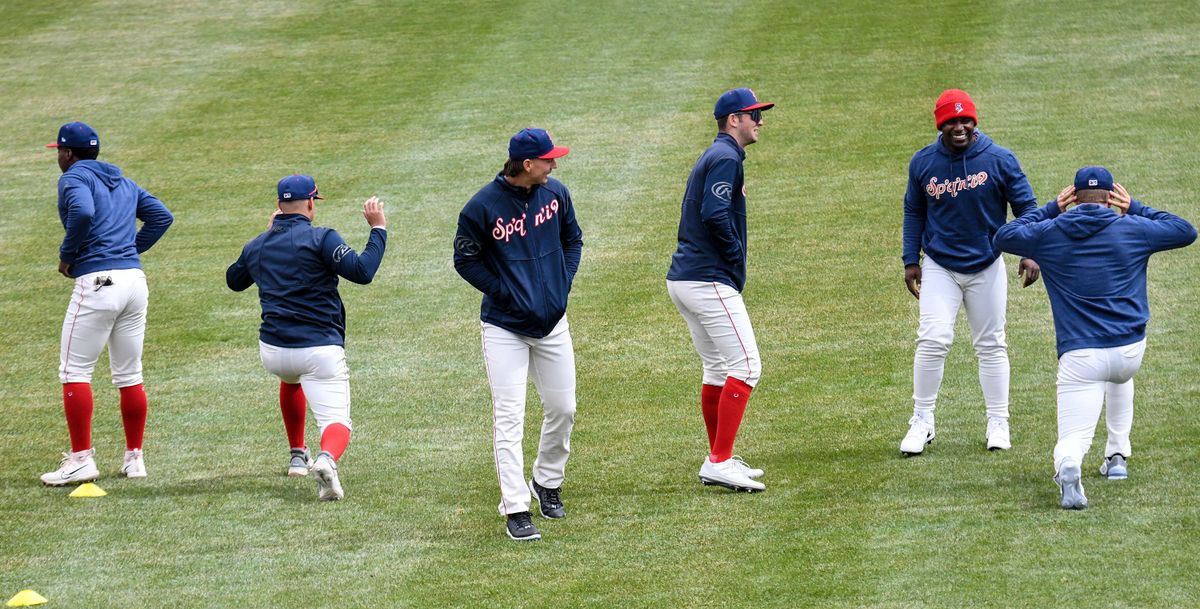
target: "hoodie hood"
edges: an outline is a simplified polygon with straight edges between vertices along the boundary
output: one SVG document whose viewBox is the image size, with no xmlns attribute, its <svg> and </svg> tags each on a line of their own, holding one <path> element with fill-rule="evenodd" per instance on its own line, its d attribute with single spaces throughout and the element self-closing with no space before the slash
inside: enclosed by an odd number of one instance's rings
<svg viewBox="0 0 1200 609">
<path fill-rule="evenodd" d="M 949 148 L 942 144 L 942 140 L 943 134 L 939 133 L 934 141 L 935 147 L 938 153 L 945 157 L 957 160 L 961 158 L 973 158 L 978 156 L 993 146 L 993 140 L 980 130 L 975 130 L 976 139 L 967 149 L 963 154 L 952 153 Z"/>
<path fill-rule="evenodd" d="M 1055 220 L 1055 225 L 1061 229 L 1067 236 L 1074 240 L 1080 240 L 1085 239 L 1103 230 L 1121 217 L 1109 208 L 1096 204 L 1089 203 L 1080 205 L 1069 212 L 1059 215 Z"/>
<path fill-rule="evenodd" d="M 108 163 L 96 160 L 80 160 L 71 166 L 69 172 L 81 171 L 91 173 L 103 184 L 110 190 L 114 189 L 122 180 L 122 173 L 119 167 Z"/>
</svg>

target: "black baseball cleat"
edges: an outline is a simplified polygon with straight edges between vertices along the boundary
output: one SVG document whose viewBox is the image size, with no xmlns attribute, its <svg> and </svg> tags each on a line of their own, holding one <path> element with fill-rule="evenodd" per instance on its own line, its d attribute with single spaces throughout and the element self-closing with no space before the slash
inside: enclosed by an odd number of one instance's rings
<svg viewBox="0 0 1200 609">
<path fill-rule="evenodd" d="M 530 480 L 530 488 L 539 503 L 539 510 L 542 516 L 549 519 L 560 519 L 566 517 L 564 506 L 560 498 L 561 487 L 552 489 L 543 487 L 534 480 Z"/>
<path fill-rule="evenodd" d="M 527 511 L 518 513 L 510 514 L 507 516 L 506 531 L 510 538 L 517 541 L 532 541 L 541 539 L 540 533 L 532 521 L 531 513 Z"/>
</svg>

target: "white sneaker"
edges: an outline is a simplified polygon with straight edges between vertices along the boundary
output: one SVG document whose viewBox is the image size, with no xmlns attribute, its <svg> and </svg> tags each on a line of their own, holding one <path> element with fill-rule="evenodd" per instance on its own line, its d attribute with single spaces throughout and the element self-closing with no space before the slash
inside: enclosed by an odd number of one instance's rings
<svg viewBox="0 0 1200 609">
<path fill-rule="evenodd" d="M 909 421 L 910 428 L 900 444 L 900 449 L 901 453 L 911 456 L 921 454 L 927 444 L 931 443 L 935 437 L 935 426 L 933 420 L 928 420 L 915 413 Z"/>
<path fill-rule="evenodd" d="M 64 453 L 58 470 L 41 475 L 41 481 L 48 486 L 61 486 L 76 483 L 89 482 L 98 479 L 99 475 L 94 459 L 94 449 L 88 449 L 83 451 L 68 453 Z"/>
<path fill-rule="evenodd" d="M 290 477 L 302 477 L 307 476 L 312 465 L 312 461 L 309 450 L 306 446 L 305 448 L 294 448 L 290 449 L 290 459 L 287 474 Z"/>
<path fill-rule="evenodd" d="M 128 478 L 145 478 L 147 475 L 145 467 L 142 449 L 125 450 L 123 463 L 120 473 Z"/>
<path fill-rule="evenodd" d="M 1000 417 L 989 417 L 986 430 L 986 445 L 988 450 L 1007 450 L 1011 448 L 1010 434 L 1008 420 Z"/>
<path fill-rule="evenodd" d="M 704 463 L 700 469 L 699 478 L 703 485 L 717 485 L 736 491 L 752 492 L 765 490 L 764 484 L 750 478 L 743 469 L 744 465 L 730 459 L 717 463 L 713 463 L 706 457 Z"/>
<path fill-rule="evenodd" d="M 344 492 L 339 481 L 336 462 L 328 452 L 322 451 L 314 462 L 311 469 L 317 483 L 319 501 L 336 501 L 344 498 Z"/>
<path fill-rule="evenodd" d="M 1068 457 L 1063 460 L 1054 479 L 1060 490 L 1060 504 L 1063 509 L 1070 509 L 1081 510 L 1087 508 L 1088 502 L 1081 481 L 1081 465 L 1072 458 Z"/>
<path fill-rule="evenodd" d="M 735 455 L 730 459 L 741 467 L 746 475 L 751 478 L 759 478 L 763 476 L 765 472 L 762 469 L 754 468 L 748 465 L 740 456 Z"/>
</svg>

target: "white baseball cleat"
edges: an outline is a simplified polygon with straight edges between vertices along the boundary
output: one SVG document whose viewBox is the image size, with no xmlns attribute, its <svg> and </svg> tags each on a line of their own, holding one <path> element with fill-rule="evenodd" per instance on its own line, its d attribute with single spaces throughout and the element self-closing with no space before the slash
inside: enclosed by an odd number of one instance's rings
<svg viewBox="0 0 1200 609">
<path fill-rule="evenodd" d="M 751 478 L 759 478 L 763 476 L 765 472 L 762 469 L 750 467 L 739 455 L 735 455 L 730 459 L 741 467 L 746 475 Z"/>
<path fill-rule="evenodd" d="M 88 482 L 98 479 L 99 475 L 94 459 L 94 449 L 88 449 L 83 451 L 68 453 L 63 453 L 63 457 L 57 470 L 41 475 L 41 481 L 48 486 L 60 486 L 77 483 Z"/>
<path fill-rule="evenodd" d="M 147 474 L 144 462 L 144 458 L 142 449 L 125 450 L 123 464 L 120 473 L 128 478 L 145 478 Z"/>
<path fill-rule="evenodd" d="M 1008 420 L 1000 417 L 989 417 L 986 430 L 986 443 L 987 449 L 991 451 L 998 450 L 1007 450 L 1011 448 L 1010 434 Z"/>
<path fill-rule="evenodd" d="M 312 461 L 309 450 L 306 446 L 305 448 L 292 448 L 290 452 L 290 459 L 287 474 L 290 477 L 302 477 L 307 476 L 312 465 Z"/>
<path fill-rule="evenodd" d="M 1072 457 L 1064 458 L 1054 479 L 1060 490 L 1060 504 L 1063 509 L 1070 509 L 1081 510 L 1087 508 L 1088 503 L 1081 480 L 1081 466 Z"/>
<path fill-rule="evenodd" d="M 909 420 L 910 428 L 900 444 L 901 453 L 911 456 L 921 454 L 927 444 L 931 443 L 935 437 L 935 427 L 934 422 L 914 413 L 914 416 Z"/>
<path fill-rule="evenodd" d="M 336 463 L 329 452 L 322 451 L 315 460 L 311 469 L 317 483 L 319 501 L 336 501 L 344 498 L 344 493 L 339 481 Z"/>
<path fill-rule="evenodd" d="M 766 490 L 764 484 L 752 479 L 745 473 L 744 462 L 740 464 L 733 459 L 728 459 L 719 463 L 712 463 L 707 456 L 699 472 L 699 478 L 703 485 L 718 485 L 736 491 L 753 492 Z"/>
</svg>

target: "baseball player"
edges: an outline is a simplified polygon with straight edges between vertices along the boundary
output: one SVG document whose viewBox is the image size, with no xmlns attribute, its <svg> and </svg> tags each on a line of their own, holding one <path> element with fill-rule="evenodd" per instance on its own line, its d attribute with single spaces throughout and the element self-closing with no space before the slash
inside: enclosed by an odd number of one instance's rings
<svg viewBox="0 0 1200 609">
<path fill-rule="evenodd" d="M 746 196 L 743 165 L 746 147 L 758 141 L 764 113 L 775 104 L 758 100 L 752 89 L 738 88 L 724 92 L 715 103 L 714 114 L 719 129 L 713 143 L 700 156 L 689 177 L 683 199 L 678 234 L 678 245 L 667 274 L 667 291 L 686 322 L 703 366 L 700 400 L 710 448 L 699 470 L 700 482 L 748 492 L 765 490 L 765 484 L 755 479 L 763 475 L 762 470 L 751 468 L 733 453 L 733 446 L 750 396 L 761 375 L 761 362 L 755 336 L 742 296 L 746 275 L 747 243 Z"/>
<path fill-rule="evenodd" d="M 99 354 L 108 344 L 113 385 L 118 387 L 126 444 L 121 474 L 133 479 L 147 476 L 142 449 L 147 410 L 141 363 L 149 293 L 139 257 L 160 239 L 174 220 L 162 202 L 123 175 L 117 166 L 96 160 L 100 149 L 99 135 L 84 122 L 71 122 L 60 127 L 57 140 L 46 147 L 57 148 L 59 167 L 63 173 L 58 182 L 58 214 L 66 232 L 59 250 L 59 272 L 75 283 L 62 328 L 59 375 L 63 388 L 64 408 L 71 444 L 58 469 L 40 476 L 43 483 L 52 486 L 96 480 L 99 476 L 91 440 L 93 397 L 90 382 Z"/>
<path fill-rule="evenodd" d="M 345 354 L 345 309 L 337 289 L 339 276 L 359 284 L 370 284 L 381 263 L 387 240 L 386 221 L 382 203 L 374 196 L 364 202 L 362 213 L 372 230 L 362 255 L 358 255 L 335 230 L 313 226 L 315 200 L 321 199 L 313 177 L 293 174 L 277 182 L 278 208 L 267 230 L 246 244 L 238 260 L 228 268 L 226 276 L 228 288 L 240 292 L 257 283 L 262 312 L 259 336 L 260 357 L 265 368 L 280 379 L 280 406 L 291 451 L 288 476 L 304 476 L 310 468 L 317 482 L 319 501 L 336 501 L 345 497 L 336 466 L 349 442 L 351 433 L 349 375 Z M 306 401 L 311 408 L 319 429 L 320 454 L 312 461 L 304 437 Z"/>
<path fill-rule="evenodd" d="M 493 448 L 501 494 L 499 510 L 506 518 L 507 535 L 514 540 L 527 541 L 542 538 L 529 513 L 532 491 L 543 517 L 553 519 L 566 517 L 561 495 L 576 409 L 576 377 L 572 341 L 565 315 L 569 292 L 581 259 L 583 240 L 568 189 L 549 175 L 569 149 L 555 145 L 544 129 L 527 128 L 514 135 L 509 142 L 508 159 L 500 173 L 469 200 L 460 213 L 454 245 L 454 265 L 459 274 L 483 294 L 481 309 L 482 347 L 493 404 Z M 522 439 L 526 398 L 526 383 L 530 373 L 543 402 L 544 416 L 538 452 L 529 480 L 524 477 Z"/>
<path fill-rule="evenodd" d="M 1062 509 L 1085 509 L 1088 504 L 1081 481 L 1081 464 L 1091 445 L 1102 407 L 1107 406 L 1108 441 L 1100 473 L 1113 480 L 1127 477 L 1127 459 L 1131 454 L 1129 435 L 1133 417 L 1134 376 L 1139 370 L 1146 346 L 1146 325 L 1149 319 L 1146 274 L 1149 257 L 1156 252 L 1184 247 L 1195 241 L 1198 231 L 1184 219 L 1133 200 L 1106 168 L 1092 166 L 1078 170 L 1073 185 L 1065 188 L 1053 202 L 1000 228 L 995 237 L 995 245 L 1004 251 L 1034 258 L 1044 272 L 1055 328 L 1059 362 L 1057 379 L 1058 439 L 1053 456 Z"/>
<path fill-rule="evenodd" d="M 965 306 L 979 365 L 979 377 L 986 408 L 986 446 L 990 451 L 1011 449 L 1009 426 L 1009 365 L 1005 333 L 1007 287 L 1004 262 L 991 239 L 1007 218 L 1006 202 L 1018 218 L 1036 208 L 1036 199 L 1016 157 L 977 129 L 977 109 L 967 92 L 952 88 L 938 96 L 933 114 L 939 134 L 936 140 L 916 153 L 910 161 L 903 219 L 903 259 L 907 289 L 919 300 L 920 318 L 914 364 L 914 413 L 899 449 L 906 455 L 919 455 L 935 436 L 934 412 L 946 357 L 954 337 L 954 325 L 960 306 Z M 1039 268 L 1033 260 L 1021 259 L 1018 272 L 1027 288 L 1039 278 Z"/>
</svg>

